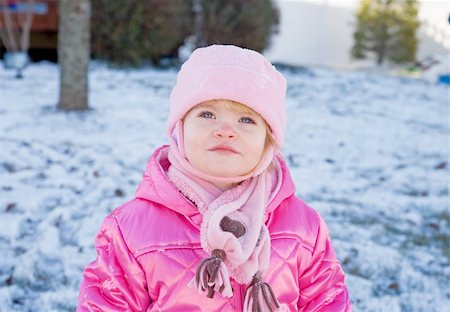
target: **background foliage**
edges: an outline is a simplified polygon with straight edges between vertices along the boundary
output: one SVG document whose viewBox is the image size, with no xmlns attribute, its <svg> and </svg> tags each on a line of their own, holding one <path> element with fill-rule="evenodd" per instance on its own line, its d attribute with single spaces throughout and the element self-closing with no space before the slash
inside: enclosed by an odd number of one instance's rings
<svg viewBox="0 0 450 312">
<path fill-rule="evenodd" d="M 369 55 L 374 55 L 378 64 L 381 64 L 387 60 L 398 63 L 414 62 L 418 43 L 416 32 L 419 26 L 418 15 L 418 2 L 415 0 L 361 0 L 359 8 L 356 14 L 357 21 L 354 36 L 354 44 L 352 50 L 352 56 L 357 59 L 364 59 L 369 57 Z"/>
<path fill-rule="evenodd" d="M 131 0 L 94 0 L 92 4 L 92 51 L 95 58 L 103 59 L 119 65 L 138 65 L 149 60 L 157 65 L 163 56 L 176 56 L 178 48 L 194 31 L 195 15 L 192 9 L 193 5 L 192 0 L 151 0 L 147 1 Z M 203 45 L 217 43 L 238 45 L 260 51 L 268 47 L 271 35 L 276 32 L 280 14 L 271 0 L 231 0 L 227 1 L 213 0 L 203 1 L 203 22 L 201 30 Z"/>
<path fill-rule="evenodd" d="M 204 1 L 204 19 L 203 38 L 207 44 L 221 43 L 232 44 L 252 49 L 258 51 L 262 51 L 269 46 L 271 36 L 278 31 L 279 17 L 279 10 L 273 5 L 271 0 L 248 0 L 244 1 L 240 0 L 218 1 Z"/>
<path fill-rule="evenodd" d="M 94 0 L 92 4 L 92 51 L 94 57 L 104 59 L 118 65 L 138 65 L 147 60 L 157 63 L 162 56 L 170 54 L 182 44 L 185 38 L 191 31 L 190 1 L 176 0 L 165 1 L 161 0 L 142 1 L 134 0 Z"/>
</svg>

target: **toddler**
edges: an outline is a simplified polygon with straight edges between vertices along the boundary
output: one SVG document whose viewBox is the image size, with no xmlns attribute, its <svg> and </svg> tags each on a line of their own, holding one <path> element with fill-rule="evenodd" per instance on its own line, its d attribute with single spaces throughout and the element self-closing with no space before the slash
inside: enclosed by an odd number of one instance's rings
<svg viewBox="0 0 450 312">
<path fill-rule="evenodd" d="M 182 66 L 171 94 L 167 130 L 169 145 L 158 148 L 149 161 L 142 181 L 137 189 L 135 198 L 119 207 L 106 217 L 96 238 L 97 259 L 86 267 L 80 287 L 78 311 L 352 311 L 342 270 L 330 241 L 327 226 L 318 213 L 296 196 L 294 184 L 280 150 L 283 144 L 286 121 L 285 105 L 286 80 L 262 55 L 254 51 L 230 45 L 213 45 L 197 49 Z"/>
</svg>

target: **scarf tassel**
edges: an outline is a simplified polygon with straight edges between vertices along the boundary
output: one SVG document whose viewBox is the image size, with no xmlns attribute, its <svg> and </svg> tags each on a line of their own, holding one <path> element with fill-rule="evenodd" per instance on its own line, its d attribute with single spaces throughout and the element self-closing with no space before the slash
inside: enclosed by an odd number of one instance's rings
<svg viewBox="0 0 450 312">
<path fill-rule="evenodd" d="M 190 287 L 195 287 L 199 293 L 207 291 L 207 298 L 213 298 L 216 291 L 217 291 L 226 297 L 232 297 L 232 289 L 229 274 L 226 266 L 223 262 L 227 256 L 223 250 L 217 249 L 212 252 L 212 257 L 203 260 L 197 269 L 194 277 L 189 284 Z"/>
<path fill-rule="evenodd" d="M 262 282 L 260 273 L 259 272 L 255 274 L 252 282 L 249 285 L 246 290 L 244 300 L 244 312 L 265 312 L 269 311 L 271 312 L 280 311 L 284 310 L 284 307 L 281 307 L 272 289 L 268 283 Z"/>
</svg>

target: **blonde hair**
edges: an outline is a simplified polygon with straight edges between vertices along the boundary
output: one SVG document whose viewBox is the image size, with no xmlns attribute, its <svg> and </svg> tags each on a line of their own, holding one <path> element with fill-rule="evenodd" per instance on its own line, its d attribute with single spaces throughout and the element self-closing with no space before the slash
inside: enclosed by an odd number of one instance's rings
<svg viewBox="0 0 450 312">
<path fill-rule="evenodd" d="M 271 129 L 269 125 L 266 121 L 259 113 L 255 111 L 251 108 L 242 103 L 230 100 L 223 100 L 225 103 L 225 107 L 230 110 L 238 112 L 248 113 L 252 113 L 257 115 L 260 116 L 263 121 L 266 128 L 266 130 L 265 150 L 270 146 L 272 146 L 275 150 L 279 148 L 274 137 Z M 218 100 L 212 100 L 211 102 L 220 101 Z"/>
</svg>

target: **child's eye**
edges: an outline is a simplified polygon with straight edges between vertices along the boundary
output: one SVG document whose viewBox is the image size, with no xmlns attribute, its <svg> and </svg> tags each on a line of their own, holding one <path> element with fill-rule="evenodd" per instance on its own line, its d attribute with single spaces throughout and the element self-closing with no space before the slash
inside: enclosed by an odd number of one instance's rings
<svg viewBox="0 0 450 312">
<path fill-rule="evenodd" d="M 199 115 L 199 117 L 210 118 L 215 118 L 214 114 L 208 111 L 202 111 Z"/>
<path fill-rule="evenodd" d="M 240 122 L 252 124 L 256 124 L 256 122 L 252 119 L 248 117 L 242 117 L 240 120 Z"/>
</svg>

